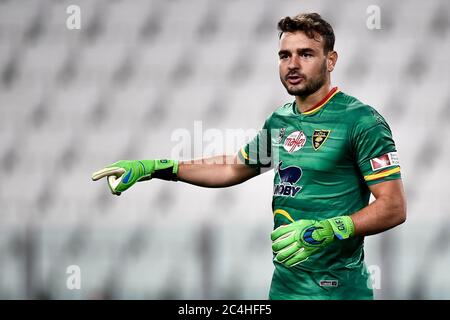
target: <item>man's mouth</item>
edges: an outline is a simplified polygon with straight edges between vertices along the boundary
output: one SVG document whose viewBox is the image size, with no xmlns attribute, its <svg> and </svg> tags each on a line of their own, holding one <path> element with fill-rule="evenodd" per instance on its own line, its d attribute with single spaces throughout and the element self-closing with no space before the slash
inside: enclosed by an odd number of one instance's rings
<svg viewBox="0 0 450 320">
<path fill-rule="evenodd" d="M 306 79 L 302 76 L 298 75 L 290 75 L 286 77 L 287 82 L 292 85 L 296 85 Z"/>
</svg>

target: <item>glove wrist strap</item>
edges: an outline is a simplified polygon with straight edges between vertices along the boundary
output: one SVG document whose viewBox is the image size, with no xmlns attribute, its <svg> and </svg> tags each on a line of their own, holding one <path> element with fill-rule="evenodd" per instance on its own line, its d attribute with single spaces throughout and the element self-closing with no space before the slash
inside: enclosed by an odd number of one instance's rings
<svg viewBox="0 0 450 320">
<path fill-rule="evenodd" d="M 178 181 L 177 175 L 178 173 L 178 161 L 174 160 L 170 160 L 162 159 L 160 160 L 153 160 L 154 162 L 154 172 L 151 174 L 151 178 L 156 178 L 164 180 L 174 181 Z"/>
<path fill-rule="evenodd" d="M 355 229 L 353 221 L 350 216 L 338 216 L 340 217 L 336 217 L 326 220 L 330 223 L 334 233 L 336 237 L 340 240 L 347 239 L 353 236 L 354 234 Z"/>
</svg>

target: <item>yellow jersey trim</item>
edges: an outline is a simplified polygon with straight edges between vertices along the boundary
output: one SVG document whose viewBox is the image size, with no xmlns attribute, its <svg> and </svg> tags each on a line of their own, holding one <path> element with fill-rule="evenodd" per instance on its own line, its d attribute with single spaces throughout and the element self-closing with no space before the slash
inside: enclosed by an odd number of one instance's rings
<svg viewBox="0 0 450 320">
<path fill-rule="evenodd" d="M 365 181 L 370 181 L 386 177 L 387 176 L 400 172 L 400 167 L 398 167 L 385 171 L 375 174 L 364 176 Z"/>
<path fill-rule="evenodd" d="M 249 160 L 249 156 L 248 155 L 245 151 L 244 148 L 242 148 L 240 149 L 241 155 L 245 158 L 243 159 Z"/>
<path fill-rule="evenodd" d="M 280 214 L 282 215 L 292 222 L 296 221 L 291 217 L 287 211 L 280 209 L 278 209 L 274 211 L 273 216 L 275 217 L 276 214 Z"/>
<path fill-rule="evenodd" d="M 321 103 L 313 109 L 309 111 L 303 112 L 301 113 L 304 115 L 309 115 L 314 113 L 318 111 L 330 101 L 336 94 L 340 92 L 339 88 L 338 90 L 337 88 L 336 91 L 329 96 L 325 101 Z"/>
</svg>

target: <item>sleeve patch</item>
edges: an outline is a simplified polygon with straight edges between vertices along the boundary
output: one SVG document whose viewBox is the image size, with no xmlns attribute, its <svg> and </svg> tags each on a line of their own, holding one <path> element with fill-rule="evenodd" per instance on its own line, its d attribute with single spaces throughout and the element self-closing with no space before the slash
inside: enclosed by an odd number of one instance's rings
<svg viewBox="0 0 450 320">
<path fill-rule="evenodd" d="M 390 152 L 381 156 L 371 159 L 370 162 L 373 171 L 377 171 L 383 169 L 394 166 L 398 166 L 400 165 L 397 152 Z"/>
</svg>

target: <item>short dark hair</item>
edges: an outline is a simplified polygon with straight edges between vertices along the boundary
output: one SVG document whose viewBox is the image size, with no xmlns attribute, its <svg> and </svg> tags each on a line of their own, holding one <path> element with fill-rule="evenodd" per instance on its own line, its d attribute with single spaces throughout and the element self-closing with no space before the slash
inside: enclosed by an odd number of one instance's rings
<svg viewBox="0 0 450 320">
<path fill-rule="evenodd" d="M 317 13 L 302 13 L 292 17 L 286 17 L 282 18 L 278 23 L 279 37 L 280 39 L 284 32 L 293 32 L 300 31 L 305 33 L 308 37 L 313 39 L 317 33 L 322 36 L 324 40 L 324 52 L 325 54 L 334 49 L 335 37 L 334 32 L 330 24 L 326 21 Z"/>
</svg>

